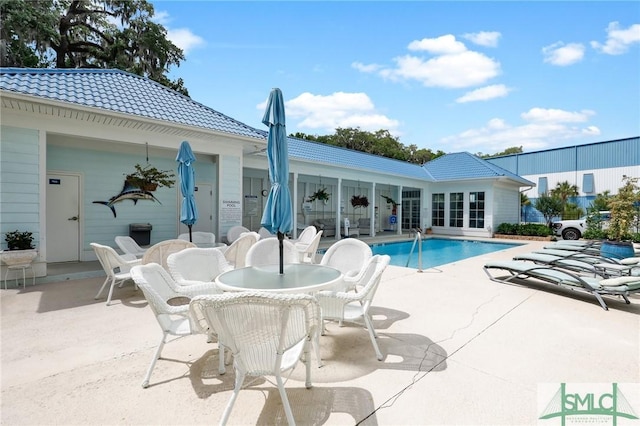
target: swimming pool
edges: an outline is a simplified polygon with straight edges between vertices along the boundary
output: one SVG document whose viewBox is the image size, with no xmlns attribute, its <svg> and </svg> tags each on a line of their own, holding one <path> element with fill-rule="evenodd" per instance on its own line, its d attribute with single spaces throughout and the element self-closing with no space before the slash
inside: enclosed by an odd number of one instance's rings
<svg viewBox="0 0 640 426">
<path fill-rule="evenodd" d="M 500 243 L 466 240 L 460 240 L 433 238 L 422 240 L 422 268 L 425 269 L 488 253 L 515 247 L 521 245 L 516 243 Z M 371 244 L 373 254 L 386 254 L 391 256 L 390 264 L 405 267 L 414 241 L 408 241 L 406 242 L 398 242 Z M 418 247 L 416 245 L 408 267 L 414 268 L 418 268 Z"/>
</svg>

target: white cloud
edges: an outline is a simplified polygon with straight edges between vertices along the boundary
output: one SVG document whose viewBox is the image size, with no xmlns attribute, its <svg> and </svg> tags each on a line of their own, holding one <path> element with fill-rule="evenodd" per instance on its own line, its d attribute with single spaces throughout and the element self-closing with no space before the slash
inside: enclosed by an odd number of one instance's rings
<svg viewBox="0 0 640 426">
<path fill-rule="evenodd" d="M 626 29 L 621 29 L 618 22 L 612 22 L 608 25 L 607 32 L 607 41 L 603 44 L 596 41 L 591 41 L 591 46 L 599 52 L 611 55 L 619 55 L 627 52 L 631 44 L 640 42 L 640 24 L 634 24 Z"/>
<path fill-rule="evenodd" d="M 580 61 L 583 59 L 585 51 L 584 45 L 577 43 L 573 43 L 565 44 L 561 42 L 558 42 L 541 49 L 544 56 L 544 62 L 559 66 L 566 66 L 571 65 Z"/>
<path fill-rule="evenodd" d="M 475 44 L 487 47 L 497 47 L 499 40 L 502 34 L 498 32 L 491 32 L 484 31 L 476 33 L 466 33 L 461 36 Z"/>
<path fill-rule="evenodd" d="M 524 122 L 519 125 L 511 125 L 501 118 L 490 119 L 483 127 L 466 130 L 458 134 L 444 138 L 440 141 L 443 146 L 455 147 L 450 152 L 465 150 L 472 152 L 477 152 L 481 149 L 489 153 L 499 152 L 509 147 L 522 146 L 525 151 L 544 149 L 566 142 L 572 141 L 584 137 L 596 136 L 600 134 L 600 129 L 592 124 L 581 127 L 579 123 L 586 123 L 595 113 L 589 110 L 574 112 L 557 109 L 533 108 L 520 115 Z"/>
<path fill-rule="evenodd" d="M 351 67 L 359 71 L 366 73 L 372 73 L 377 71 L 382 68 L 382 66 L 377 64 L 364 64 L 360 62 L 352 62 Z"/>
<path fill-rule="evenodd" d="M 165 11 L 159 11 L 154 13 L 153 20 L 159 24 L 166 26 L 171 20 L 169 13 Z"/>
<path fill-rule="evenodd" d="M 500 84 L 501 85 L 494 85 L 488 86 L 474 90 L 465 94 L 457 99 L 456 100 L 457 103 L 464 103 L 478 101 L 484 101 L 501 97 L 506 97 L 511 90 L 504 85 Z"/>
<path fill-rule="evenodd" d="M 427 38 L 412 41 L 408 46 L 409 50 L 416 52 L 422 51 L 433 55 L 433 57 L 418 56 L 417 54 L 408 54 L 394 58 L 395 66 L 387 67 L 375 64 L 367 65 L 357 62 L 352 63 L 352 67 L 360 71 L 369 73 L 376 72 L 385 79 L 397 82 L 415 80 L 427 87 L 458 88 L 470 87 L 484 84 L 501 73 L 500 63 L 478 52 L 468 50 L 464 44 L 456 39 L 453 35 L 445 35 L 435 38 Z"/>
<path fill-rule="evenodd" d="M 337 92 L 330 95 L 316 95 L 306 92 L 295 98 L 285 102 L 288 120 L 298 120 L 295 127 L 303 131 L 307 129 L 314 131 L 319 130 L 324 132 L 333 133 L 337 127 L 358 127 L 366 131 L 376 131 L 384 128 L 396 135 L 399 121 L 392 119 L 377 111 L 371 99 L 364 93 L 353 93 Z M 266 106 L 266 101 L 256 106 L 258 110 L 263 111 Z"/>
<path fill-rule="evenodd" d="M 466 51 L 456 54 L 449 54 L 426 60 L 419 57 L 408 55 L 393 59 L 398 66 L 393 69 L 384 69 L 380 71 L 380 75 L 393 81 L 408 80 L 416 80 L 428 87 L 463 88 L 483 84 L 488 80 L 500 74 L 500 64 L 480 53 L 471 51 Z"/>
<path fill-rule="evenodd" d="M 454 54 L 463 52 L 467 50 L 464 44 L 456 40 L 454 36 L 449 34 L 435 38 L 425 38 L 421 40 L 415 40 L 408 44 L 408 49 L 412 51 L 426 51 L 432 54 L 442 55 L 447 54 Z"/>
<path fill-rule="evenodd" d="M 204 39 L 194 34 L 190 30 L 185 28 L 179 29 L 167 29 L 167 38 L 173 42 L 177 46 L 183 50 L 186 55 L 191 49 L 199 47 L 205 44 Z"/>
</svg>

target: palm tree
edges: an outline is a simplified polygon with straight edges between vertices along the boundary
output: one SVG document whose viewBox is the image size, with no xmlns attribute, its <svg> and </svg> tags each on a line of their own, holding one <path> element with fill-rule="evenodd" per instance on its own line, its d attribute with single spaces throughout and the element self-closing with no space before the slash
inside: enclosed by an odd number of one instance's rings
<svg viewBox="0 0 640 426">
<path fill-rule="evenodd" d="M 572 185 L 567 181 L 563 182 L 558 182 L 555 188 L 550 191 L 551 196 L 560 200 L 562 205 L 562 214 L 563 219 L 574 219 L 578 217 L 573 217 L 577 214 L 579 217 L 583 211 L 576 205 L 568 206 L 568 202 L 569 198 L 578 196 L 578 188 L 576 185 Z M 571 217 L 564 217 L 570 215 Z"/>
</svg>

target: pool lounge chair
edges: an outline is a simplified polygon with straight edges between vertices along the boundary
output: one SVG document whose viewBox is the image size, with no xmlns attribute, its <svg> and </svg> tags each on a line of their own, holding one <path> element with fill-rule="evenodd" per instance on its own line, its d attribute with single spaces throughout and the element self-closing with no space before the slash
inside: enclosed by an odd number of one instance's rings
<svg viewBox="0 0 640 426">
<path fill-rule="evenodd" d="M 580 273 L 588 273 L 595 274 L 599 272 L 596 268 L 594 263 L 578 258 L 566 257 L 543 253 L 534 252 L 517 255 L 513 257 L 513 261 L 528 261 L 536 264 L 560 268 Z"/>
<path fill-rule="evenodd" d="M 538 265 L 524 261 L 494 261 L 485 264 L 484 271 L 492 281 L 511 284 L 521 284 L 515 278 L 527 284 L 533 284 L 536 280 L 557 285 L 568 290 L 586 292 L 595 296 L 603 309 L 609 310 L 602 296 L 618 296 L 623 298 L 627 304 L 631 304 L 627 296 L 633 293 L 640 293 L 640 277 L 628 276 L 604 279 L 577 275 L 567 271 L 551 267 Z M 500 270 L 508 272 L 508 276 L 499 277 L 491 274 L 491 270 Z"/>
</svg>

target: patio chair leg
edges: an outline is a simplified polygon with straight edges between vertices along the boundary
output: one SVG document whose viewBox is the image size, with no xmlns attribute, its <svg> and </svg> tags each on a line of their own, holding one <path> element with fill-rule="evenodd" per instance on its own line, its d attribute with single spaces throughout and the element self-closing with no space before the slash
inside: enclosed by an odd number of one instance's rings
<svg viewBox="0 0 640 426">
<path fill-rule="evenodd" d="M 380 350 L 376 341 L 376 334 L 374 330 L 373 325 L 371 320 L 367 314 L 364 315 L 364 320 L 366 324 L 370 337 L 372 343 L 378 360 L 382 361 L 384 357 L 383 356 Z"/>
<path fill-rule="evenodd" d="M 287 419 L 289 425 L 295 425 L 295 421 L 292 412 L 284 386 L 284 384 L 281 377 L 279 373 L 276 377 L 277 386 L 279 391 Z"/>
<path fill-rule="evenodd" d="M 95 300 L 99 299 L 100 295 L 105 288 L 107 284 L 110 280 L 110 277 L 107 277 L 104 282 L 103 284 L 94 298 Z"/>
<path fill-rule="evenodd" d="M 597 299 L 604 310 L 608 310 L 608 308 L 606 304 L 602 298 L 600 294 L 594 292 L 593 294 L 594 294 Z"/>
<path fill-rule="evenodd" d="M 108 307 L 110 305 L 113 292 L 115 285 L 115 278 L 112 280 L 108 295 L 106 304 L 107 304 Z"/>
<path fill-rule="evenodd" d="M 143 388 L 147 388 L 149 385 L 149 381 L 153 370 L 162 350 L 165 343 L 168 332 L 163 332 L 162 338 L 155 352 L 151 363 L 147 371 L 144 379 L 142 385 Z"/>
<path fill-rule="evenodd" d="M 226 425 L 232 409 L 243 384 L 244 381 L 245 373 L 240 371 L 236 370 L 236 376 L 235 387 L 232 395 L 223 413 L 223 416 L 220 422 L 220 425 Z"/>
</svg>

